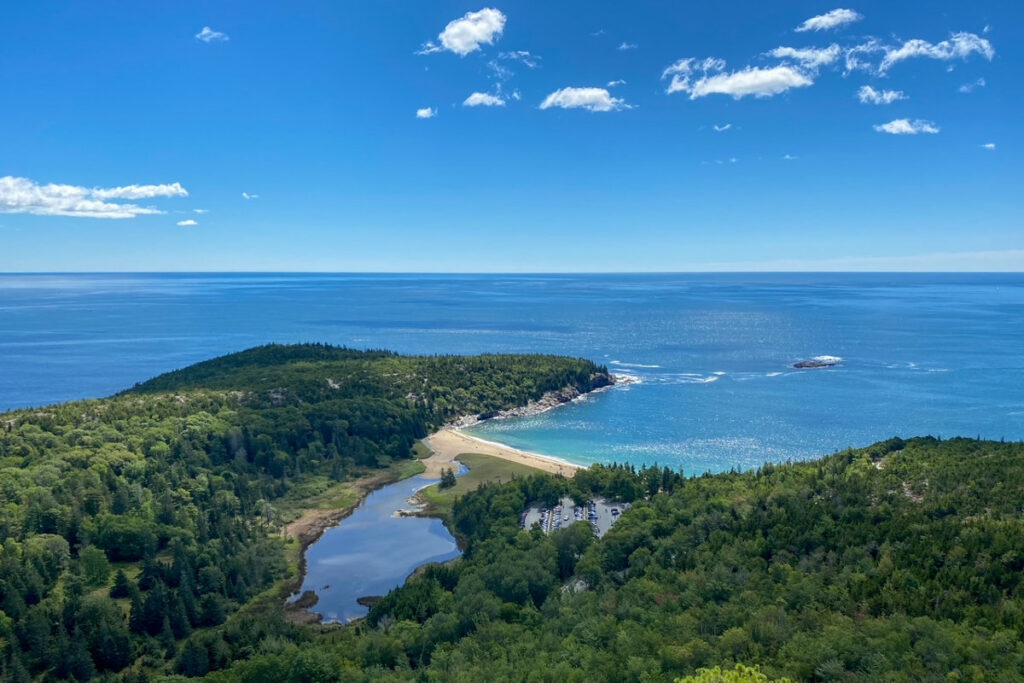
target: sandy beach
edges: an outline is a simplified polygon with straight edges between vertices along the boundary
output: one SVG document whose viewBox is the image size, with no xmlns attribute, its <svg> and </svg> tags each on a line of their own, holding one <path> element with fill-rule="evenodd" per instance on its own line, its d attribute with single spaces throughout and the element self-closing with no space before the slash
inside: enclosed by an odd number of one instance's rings
<svg viewBox="0 0 1024 683">
<path fill-rule="evenodd" d="M 504 459 L 547 472 L 571 477 L 581 467 L 554 457 L 528 452 L 474 437 L 451 428 L 445 428 L 427 437 L 424 442 L 434 454 L 421 461 L 427 466 L 425 476 L 440 477 L 442 468 L 456 467 L 454 460 L 456 456 L 465 453 L 472 453 L 486 455 Z"/>
</svg>

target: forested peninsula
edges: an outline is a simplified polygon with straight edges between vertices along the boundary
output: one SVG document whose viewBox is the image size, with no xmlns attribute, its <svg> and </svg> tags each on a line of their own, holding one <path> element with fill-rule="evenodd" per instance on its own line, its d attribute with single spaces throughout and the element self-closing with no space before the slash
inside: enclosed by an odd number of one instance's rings
<svg viewBox="0 0 1024 683">
<path fill-rule="evenodd" d="M 755 471 L 691 477 L 664 467 L 594 466 L 569 478 L 542 473 L 482 487 L 454 501 L 448 523 L 466 551 L 452 563 L 429 566 L 375 604 L 366 621 L 350 626 L 295 625 L 284 618 L 283 591 L 297 573 L 295 542 L 283 538 L 280 527 L 313 499 L 341 495 L 344 486 L 368 476 L 403 476 L 419 439 L 461 416 L 498 413 L 572 386 L 581 393 L 610 383 L 606 369 L 584 360 L 547 356 L 410 357 L 313 345 L 274 345 L 227 356 L 155 378 L 114 397 L 0 414 L 0 670 L 4 680 L 184 681 L 203 675 L 214 681 L 624 681 L 721 680 L 711 670 L 721 666 L 737 680 L 789 679 L 815 681 L 1021 680 L 1024 674 L 1024 445 L 964 439 L 899 438 L 801 463 L 766 465 Z M 553 504 L 564 494 L 579 500 L 600 496 L 633 504 L 603 539 L 595 539 L 587 524 L 572 524 L 549 535 L 518 525 L 527 503 Z"/>
</svg>

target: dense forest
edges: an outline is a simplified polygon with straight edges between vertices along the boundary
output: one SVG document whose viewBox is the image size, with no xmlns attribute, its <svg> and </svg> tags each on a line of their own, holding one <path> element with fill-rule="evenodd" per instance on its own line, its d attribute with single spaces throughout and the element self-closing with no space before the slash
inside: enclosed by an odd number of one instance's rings
<svg viewBox="0 0 1024 683">
<path fill-rule="evenodd" d="M 584 392 L 609 382 L 606 370 L 587 361 L 543 355 L 451 357 L 410 357 L 317 345 L 271 345 L 219 358 L 155 378 L 117 396 L 0 414 L 0 672 L 4 680 L 131 680 L 159 672 L 200 673 L 238 657 L 224 636 L 247 605 L 289 574 L 274 505 L 313 480 L 344 481 L 412 457 L 412 444 L 453 417 L 509 409 L 570 385 Z"/>
<path fill-rule="evenodd" d="M 347 627 L 298 625 L 285 620 L 279 587 L 293 572 L 281 539 L 278 509 L 312 480 L 345 481 L 404 461 L 416 440 L 457 415 L 500 411 L 570 384 L 584 390 L 608 381 L 604 369 L 585 361 L 546 356 L 410 357 L 316 346 L 267 346 L 158 377 L 113 398 L 0 414 L 0 677 L 12 681 L 91 680 L 180 683 L 204 676 L 216 683 L 251 681 L 666 681 L 1017 681 L 1024 677 L 1024 444 L 959 439 L 894 439 L 810 462 L 766 465 L 755 471 L 686 477 L 666 467 L 594 466 L 569 479 L 542 473 L 480 488 L 455 500 L 448 523 L 466 552 L 452 563 L 428 566 L 375 604 L 364 622 Z M 553 503 L 566 493 L 580 500 L 600 496 L 633 504 L 603 539 L 595 539 L 587 524 L 574 524 L 550 535 L 518 525 L 528 502 Z"/>
<path fill-rule="evenodd" d="M 378 602 L 363 625 L 284 635 L 257 635 L 244 646 L 248 659 L 209 676 L 211 681 L 470 681 L 493 680 L 566 681 L 740 681 L 1019 681 L 1024 675 L 1024 444 L 921 438 L 889 441 L 804 463 L 765 466 L 756 471 L 683 478 L 659 468 L 594 467 L 570 480 L 544 475 L 481 488 L 456 503 L 452 524 L 467 546 L 462 559 L 429 568 Z M 564 492 L 577 496 L 600 494 L 632 499 L 634 505 L 604 538 L 595 540 L 584 523 L 551 534 L 518 529 L 518 515 L 528 500 L 552 500 Z"/>
</svg>

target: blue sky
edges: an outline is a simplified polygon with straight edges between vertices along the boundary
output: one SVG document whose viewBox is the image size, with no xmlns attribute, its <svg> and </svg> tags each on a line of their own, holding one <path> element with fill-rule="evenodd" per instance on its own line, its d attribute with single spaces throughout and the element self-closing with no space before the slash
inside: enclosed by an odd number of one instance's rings
<svg viewBox="0 0 1024 683">
<path fill-rule="evenodd" d="M 1021 143 L 1024 4 L 1012 2 L 526 2 L 492 3 L 384 1 L 103 3 L 38 0 L 6 5 L 0 29 L 0 271 L 185 270 L 439 271 L 444 272 L 759 270 L 1024 270 Z"/>
</svg>

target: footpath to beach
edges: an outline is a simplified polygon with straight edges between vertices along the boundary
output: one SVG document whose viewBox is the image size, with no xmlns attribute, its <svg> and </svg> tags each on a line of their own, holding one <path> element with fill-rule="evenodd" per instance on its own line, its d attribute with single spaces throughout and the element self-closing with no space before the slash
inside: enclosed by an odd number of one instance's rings
<svg viewBox="0 0 1024 683">
<path fill-rule="evenodd" d="M 432 478 L 440 478 L 442 469 L 458 468 L 454 461 L 458 455 L 469 453 L 486 455 L 511 461 L 540 470 L 569 477 L 573 476 L 580 466 L 556 458 L 517 449 L 471 436 L 452 428 L 445 428 L 427 437 L 424 442 L 432 452 L 431 456 L 421 461 L 427 468 L 423 475 Z"/>
</svg>

